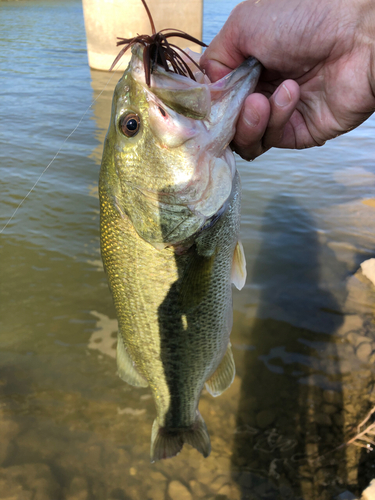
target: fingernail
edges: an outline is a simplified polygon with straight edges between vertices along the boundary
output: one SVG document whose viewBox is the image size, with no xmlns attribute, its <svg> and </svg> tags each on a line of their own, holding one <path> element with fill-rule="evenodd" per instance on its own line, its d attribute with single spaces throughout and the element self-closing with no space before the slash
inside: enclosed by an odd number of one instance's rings
<svg viewBox="0 0 375 500">
<path fill-rule="evenodd" d="M 251 108 L 246 108 L 243 115 L 243 119 L 246 124 L 252 127 L 254 127 L 258 125 L 260 121 L 260 116 L 256 111 Z"/>
<path fill-rule="evenodd" d="M 286 86 L 283 83 L 276 92 L 274 96 L 274 100 L 277 106 L 282 107 L 284 107 L 291 103 L 291 96 L 289 91 Z"/>
</svg>

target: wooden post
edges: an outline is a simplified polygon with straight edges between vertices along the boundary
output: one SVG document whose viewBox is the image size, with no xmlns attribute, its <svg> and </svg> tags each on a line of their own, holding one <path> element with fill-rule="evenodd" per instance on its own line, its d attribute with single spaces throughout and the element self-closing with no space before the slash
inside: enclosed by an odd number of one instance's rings
<svg viewBox="0 0 375 500">
<path fill-rule="evenodd" d="M 83 8 L 87 42 L 88 59 L 90 68 L 108 71 L 120 48 L 116 47 L 116 37 L 130 38 L 140 34 L 152 34 L 149 20 L 141 0 L 83 0 Z M 147 0 L 147 4 L 150 10 L 157 31 L 166 28 L 172 28 L 184 31 L 201 40 L 202 36 L 202 20 L 203 0 L 178 1 L 174 0 Z M 199 46 L 183 39 L 175 38 L 170 40 L 183 49 L 188 47 L 197 52 L 202 51 Z M 125 54 L 116 69 L 123 72 L 129 61 L 131 52 Z"/>
</svg>

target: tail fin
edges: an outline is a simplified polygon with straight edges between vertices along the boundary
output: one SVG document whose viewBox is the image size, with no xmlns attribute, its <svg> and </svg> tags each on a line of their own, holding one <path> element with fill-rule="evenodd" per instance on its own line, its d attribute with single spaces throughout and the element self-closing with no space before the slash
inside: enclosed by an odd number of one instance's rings
<svg viewBox="0 0 375 500">
<path fill-rule="evenodd" d="M 198 411 L 196 422 L 189 428 L 182 428 L 170 429 L 166 427 L 161 427 L 156 418 L 153 424 L 151 440 L 151 461 L 154 462 L 158 460 L 169 458 L 178 454 L 181 450 L 185 442 L 196 448 L 205 458 L 211 453 L 211 446 L 210 439 L 205 422 Z"/>
</svg>

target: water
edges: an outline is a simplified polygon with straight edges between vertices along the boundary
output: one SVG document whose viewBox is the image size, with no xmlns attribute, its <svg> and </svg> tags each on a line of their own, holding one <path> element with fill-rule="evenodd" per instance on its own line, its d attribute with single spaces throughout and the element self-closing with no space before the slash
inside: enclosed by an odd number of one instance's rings
<svg viewBox="0 0 375 500">
<path fill-rule="evenodd" d="M 188 446 L 175 459 L 151 465 L 149 461 L 149 438 L 155 411 L 148 389 L 131 389 L 116 376 L 115 355 L 116 319 L 99 255 L 97 177 L 113 88 L 118 77 L 88 69 L 81 3 L 77 1 L 27 1 L 0 3 L 0 224 L 1 228 L 96 97 L 95 103 L 0 238 L 0 442 L 0 498 L 90 500 L 161 499 L 330 499 L 346 490 L 358 494 L 374 476 L 374 452 L 353 446 L 332 451 L 354 435 L 354 428 L 375 403 L 373 357 L 375 334 L 373 311 L 374 290 L 358 270 L 360 262 L 374 256 L 374 145 L 375 119 L 370 119 L 358 129 L 315 150 L 296 152 L 273 150 L 250 164 L 237 160 L 243 183 L 242 239 L 247 257 L 248 277 L 244 291 L 234 293 L 234 322 L 232 341 L 238 376 L 230 389 L 216 400 L 203 393 L 200 406 L 212 439 L 212 454 L 206 460 Z M 236 2 L 205 2 L 204 41 L 208 44 Z"/>
</svg>

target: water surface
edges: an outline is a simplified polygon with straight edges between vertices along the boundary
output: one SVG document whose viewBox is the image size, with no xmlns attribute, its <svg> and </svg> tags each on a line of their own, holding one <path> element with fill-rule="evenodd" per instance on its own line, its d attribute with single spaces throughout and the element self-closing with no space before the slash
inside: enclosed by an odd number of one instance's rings
<svg viewBox="0 0 375 500">
<path fill-rule="evenodd" d="M 212 454 L 205 460 L 188 445 L 175 459 L 151 465 L 149 461 L 150 431 L 156 412 L 148 389 L 130 388 L 117 377 L 115 364 L 116 318 L 99 254 L 97 179 L 104 136 L 108 124 L 112 91 L 118 77 L 88 69 L 82 9 L 79 1 L 0 2 L 0 227 L 4 225 L 73 129 L 80 124 L 0 237 L 0 471 L 1 499 L 22 498 L 83 500 L 266 499 L 330 499 L 346 490 L 358 494 L 374 476 L 374 453 L 354 446 L 332 451 L 355 434 L 353 430 L 373 404 L 375 331 L 373 311 L 374 289 L 358 270 L 361 262 L 374 256 L 375 119 L 370 119 L 358 129 L 317 149 L 297 152 L 273 150 L 250 164 L 237 159 L 243 185 L 242 236 L 249 273 L 245 289 L 234 294 L 233 349 L 238 372 L 233 386 L 218 399 L 203 393 L 200 406 L 212 439 Z M 203 39 L 208 44 L 236 2 L 205 2 Z"/>
</svg>

